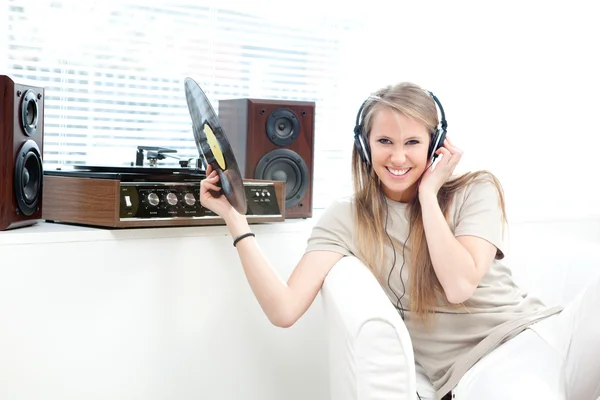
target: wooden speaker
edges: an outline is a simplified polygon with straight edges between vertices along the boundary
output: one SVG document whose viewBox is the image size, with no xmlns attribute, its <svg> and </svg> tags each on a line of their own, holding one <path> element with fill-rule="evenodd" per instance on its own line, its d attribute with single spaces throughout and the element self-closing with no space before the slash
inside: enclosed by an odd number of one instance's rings
<svg viewBox="0 0 600 400">
<path fill-rule="evenodd" d="M 314 137 L 315 103 L 311 102 L 243 98 L 219 100 L 219 120 L 233 150 L 243 178 L 282 181 L 286 183 L 285 219 L 312 217 L 313 191 Z"/>
<path fill-rule="evenodd" d="M 42 218 L 43 166 L 42 156 L 43 152 L 44 108 L 44 89 L 17 83 L 7 76 L 0 74 L 0 174 L 1 178 L 0 189 L 0 231 L 34 224 Z"/>
</svg>

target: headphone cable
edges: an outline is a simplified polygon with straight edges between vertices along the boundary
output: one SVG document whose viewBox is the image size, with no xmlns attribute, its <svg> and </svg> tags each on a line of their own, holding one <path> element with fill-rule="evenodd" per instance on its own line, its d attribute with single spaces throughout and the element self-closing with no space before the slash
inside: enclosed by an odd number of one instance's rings
<svg viewBox="0 0 600 400">
<path fill-rule="evenodd" d="M 403 261 L 400 270 L 400 281 L 402 285 L 403 291 L 402 295 L 399 298 L 393 289 L 390 284 L 391 275 L 396 263 L 396 250 L 390 235 L 387 231 L 388 218 L 389 214 L 389 208 L 387 198 L 384 197 L 386 208 L 385 228 L 384 230 L 389 240 L 393 250 L 393 261 L 392 266 L 388 275 L 387 283 L 388 287 L 397 299 L 395 307 L 400 314 L 403 321 L 405 320 L 404 313 L 404 308 L 402 307 L 401 300 L 405 296 L 406 288 L 404 282 L 402 278 L 402 273 L 405 263 L 405 250 L 406 244 L 410 236 L 412 224 L 412 209 L 411 209 L 409 221 L 409 231 L 407 237 L 404 242 L 403 247 L 403 251 L 402 255 Z M 416 394 L 419 400 L 422 400 L 417 390 Z"/>
<path fill-rule="evenodd" d="M 391 277 L 397 261 L 396 250 L 390 235 L 387 230 L 388 219 L 389 215 L 389 208 L 387 200 L 385 198 L 386 210 L 385 228 L 384 230 L 387 237 L 393 250 L 393 261 L 392 266 L 388 274 L 387 283 L 388 287 L 396 298 L 396 302 L 395 307 L 400 314 L 403 321 L 405 318 L 404 312 L 405 310 L 402 306 L 401 300 L 405 295 L 406 291 L 406 287 L 403 279 L 402 278 L 402 272 L 406 262 L 405 256 L 405 252 L 406 244 L 409 240 L 412 229 L 412 209 L 411 211 L 409 221 L 409 231 L 407 237 L 403 243 L 402 256 L 402 264 L 400 268 L 400 282 L 402 286 L 402 295 L 399 297 L 390 285 Z"/>
</svg>

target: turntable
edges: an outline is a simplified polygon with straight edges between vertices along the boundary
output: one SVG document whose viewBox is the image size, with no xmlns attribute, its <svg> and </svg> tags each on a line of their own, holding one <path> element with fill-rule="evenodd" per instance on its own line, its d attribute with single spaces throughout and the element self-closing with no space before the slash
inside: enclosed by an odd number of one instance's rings
<svg viewBox="0 0 600 400">
<path fill-rule="evenodd" d="M 249 223 L 285 221 L 285 181 L 275 181 L 242 179 L 237 163 L 228 140 L 209 101 L 198 84 L 190 78 L 186 78 L 184 84 L 186 99 L 191 119 L 194 138 L 201 158 L 195 160 L 181 160 L 176 155 L 176 150 L 157 147 L 137 147 L 135 162 L 128 167 L 98 166 L 73 166 L 66 169 L 45 170 L 43 184 L 43 218 L 47 221 L 116 228 L 139 227 L 212 225 L 224 225 L 223 219 L 201 205 L 199 200 L 200 184 L 208 165 L 219 174 L 221 191 L 212 195 L 218 196 L 223 195 L 238 212 L 246 215 Z M 168 157 L 179 159 L 179 168 L 166 168 L 158 166 L 159 161 Z M 149 163 L 144 166 L 144 152 Z"/>
<path fill-rule="evenodd" d="M 200 182 L 205 176 L 203 169 L 134 166 L 128 167 L 94 166 L 74 166 L 67 169 L 48 170 L 44 171 L 43 197 L 44 201 L 43 218 L 50 222 L 69 223 L 112 228 L 176 226 L 224 225 L 224 221 L 217 215 L 202 206 L 199 201 Z M 247 218 L 249 223 L 275 222 L 284 220 L 285 192 L 284 183 L 276 181 L 244 180 L 243 187 L 247 202 Z"/>
</svg>

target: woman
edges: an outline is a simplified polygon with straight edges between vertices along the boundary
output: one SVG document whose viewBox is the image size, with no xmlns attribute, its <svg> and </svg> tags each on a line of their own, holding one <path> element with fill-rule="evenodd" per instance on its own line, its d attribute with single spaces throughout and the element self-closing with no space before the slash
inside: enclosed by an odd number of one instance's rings
<svg viewBox="0 0 600 400">
<path fill-rule="evenodd" d="M 546 307 L 541 301 L 523 294 L 513 281 L 509 270 L 504 264 L 503 230 L 506 222 L 503 193 L 500 184 L 491 173 L 483 171 L 452 176 L 462 152 L 445 135 L 445 118 L 437 98 L 414 84 L 403 83 L 381 89 L 368 98 L 359 111 L 352 163 L 355 195 L 334 202 L 315 225 L 306 250 L 287 283 L 276 274 L 252 237 L 246 218 L 235 211 L 223 196 L 214 198 L 208 190 L 218 190 L 218 176 L 209 168 L 201 186 L 201 203 L 224 218 L 236 245 L 246 276 L 263 310 L 274 325 L 285 328 L 293 325 L 312 303 L 330 269 L 344 256 L 357 256 L 371 269 L 404 320 L 412 339 L 416 360 L 423 368 L 436 391 L 436 400 L 452 395 L 456 399 L 596 399 L 600 394 L 600 324 L 599 318 L 589 318 L 600 303 L 600 281 L 596 281 L 575 301 L 564 310 Z M 440 123 L 436 102 L 442 114 Z"/>
</svg>

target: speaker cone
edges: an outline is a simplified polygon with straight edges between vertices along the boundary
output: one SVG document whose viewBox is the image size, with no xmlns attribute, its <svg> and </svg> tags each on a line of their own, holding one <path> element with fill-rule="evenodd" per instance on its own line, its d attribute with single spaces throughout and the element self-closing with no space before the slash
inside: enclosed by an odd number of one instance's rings
<svg viewBox="0 0 600 400">
<path fill-rule="evenodd" d="M 268 116 L 266 123 L 266 132 L 270 141 L 279 146 L 286 146 L 294 142 L 300 133 L 300 123 L 295 113 L 288 109 L 282 108 L 276 110 Z"/>
<path fill-rule="evenodd" d="M 255 179 L 282 181 L 286 182 L 286 209 L 293 207 L 299 203 L 306 193 L 309 187 L 309 180 L 308 167 L 302 158 L 294 151 L 287 149 L 276 149 L 263 156 L 257 165 L 255 175 Z"/>
<path fill-rule="evenodd" d="M 27 90 L 24 95 L 22 101 L 20 111 L 20 116 L 21 124 L 25 132 L 28 136 L 32 136 L 36 132 L 39 116 L 38 112 L 37 97 L 35 93 L 31 90 Z"/>
<path fill-rule="evenodd" d="M 16 197 L 18 209 L 23 215 L 30 216 L 36 211 L 42 194 L 43 166 L 40 151 L 36 143 L 32 140 L 27 140 L 20 149 L 15 160 L 14 183 L 14 190 Z"/>
</svg>

